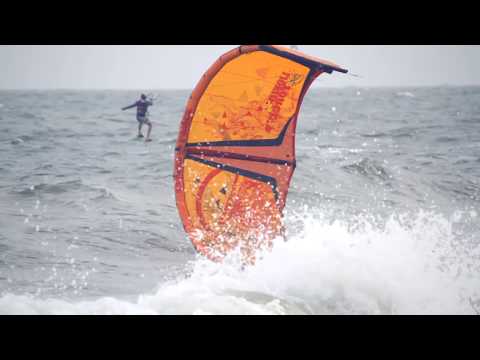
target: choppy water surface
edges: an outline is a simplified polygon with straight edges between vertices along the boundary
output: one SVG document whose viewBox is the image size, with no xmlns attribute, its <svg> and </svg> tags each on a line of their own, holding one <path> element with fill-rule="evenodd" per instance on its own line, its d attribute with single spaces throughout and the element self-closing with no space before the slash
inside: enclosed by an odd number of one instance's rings
<svg viewBox="0 0 480 360">
<path fill-rule="evenodd" d="M 133 113 L 118 110 L 136 100 L 137 91 L 0 91 L 0 314 L 139 314 L 474 314 L 480 312 L 480 87 L 440 87 L 436 88 L 314 89 L 308 93 L 300 114 L 297 135 L 297 166 L 286 208 L 288 242 L 280 241 L 256 266 L 241 271 L 234 255 L 220 266 L 197 256 L 182 228 L 175 205 L 172 176 L 174 143 L 189 91 L 158 91 L 159 98 L 152 112 L 154 142 L 147 144 L 135 139 L 136 123 Z"/>
</svg>

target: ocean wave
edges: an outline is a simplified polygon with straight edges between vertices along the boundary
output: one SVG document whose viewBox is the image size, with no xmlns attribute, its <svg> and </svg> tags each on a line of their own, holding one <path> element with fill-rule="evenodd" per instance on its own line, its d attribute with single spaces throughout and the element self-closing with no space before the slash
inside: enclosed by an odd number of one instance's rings
<svg viewBox="0 0 480 360">
<path fill-rule="evenodd" d="M 388 135 L 394 138 L 398 138 L 413 137 L 417 132 L 417 128 L 407 127 L 405 128 L 401 128 L 393 130 L 388 133 Z"/>
<path fill-rule="evenodd" d="M 160 145 L 167 145 L 174 146 L 176 142 L 176 139 L 172 137 L 171 137 L 167 139 L 164 139 L 166 138 L 158 140 L 156 143 Z"/>
<path fill-rule="evenodd" d="M 42 183 L 32 185 L 27 188 L 25 188 L 17 192 L 17 194 L 26 195 L 32 195 L 36 193 L 43 193 L 58 194 L 63 193 L 80 188 L 82 184 L 81 180 L 75 180 L 71 181 L 62 182 L 54 184 Z"/>
<path fill-rule="evenodd" d="M 101 120 L 103 120 L 115 123 L 126 123 L 127 121 L 117 118 L 105 117 Z"/>
<path fill-rule="evenodd" d="M 40 183 L 31 185 L 25 188 L 25 186 L 19 190 L 14 191 L 15 194 L 26 196 L 37 196 L 40 194 L 59 194 L 71 192 L 80 192 L 88 196 L 91 201 L 100 201 L 106 199 L 112 199 L 120 201 L 120 198 L 114 194 L 112 190 L 106 187 L 86 184 L 81 180 L 72 180 L 56 183 Z"/>
<path fill-rule="evenodd" d="M 163 282 L 152 292 L 139 295 L 134 302 L 111 297 L 87 301 L 69 301 L 58 299 L 45 299 L 9 294 L 0 297 L 0 314 L 254 314 L 455 314 L 477 314 L 480 303 L 480 286 L 477 280 L 480 275 L 480 247 L 469 249 L 468 255 L 456 240 L 451 221 L 438 214 L 425 212 L 409 215 L 393 215 L 380 227 L 375 221 L 360 217 L 347 221 L 335 220 L 311 211 L 296 215 L 303 223 L 303 230 L 286 241 L 277 241 L 272 251 L 264 253 L 256 265 L 242 269 L 237 253 L 229 256 L 222 265 L 201 258 L 189 263 L 184 273 L 175 280 Z"/>
<path fill-rule="evenodd" d="M 469 124 L 479 124 L 480 122 L 480 118 L 478 117 L 470 117 L 468 118 L 464 118 L 460 120 L 461 122 Z"/>
<path fill-rule="evenodd" d="M 45 164 L 42 164 L 36 167 L 35 170 L 48 170 L 53 168 L 54 166 L 52 164 L 48 163 L 43 163 Z"/>
<path fill-rule="evenodd" d="M 369 133 L 359 134 L 363 137 L 370 138 L 381 138 L 389 136 L 385 133 L 381 132 L 371 132 L 373 133 Z"/>
<path fill-rule="evenodd" d="M 89 199 L 93 201 L 112 200 L 121 201 L 123 200 L 110 189 L 106 187 L 89 186 L 89 189 L 94 190 L 97 195 L 94 196 Z"/>
<path fill-rule="evenodd" d="M 352 164 L 343 166 L 342 168 L 349 173 L 354 174 L 358 174 L 366 177 L 372 179 L 388 180 L 392 177 L 386 169 L 381 165 L 375 161 L 365 158 L 361 160 Z"/>
<path fill-rule="evenodd" d="M 454 142 L 458 141 L 459 139 L 454 137 L 448 136 L 443 136 L 436 138 L 436 141 L 443 143 L 447 143 Z"/>
<path fill-rule="evenodd" d="M 15 145 L 30 141 L 34 139 L 34 137 L 33 136 L 25 135 L 21 135 L 23 136 L 19 136 L 19 137 L 12 140 L 11 139 L 11 144 L 13 144 Z"/>
<path fill-rule="evenodd" d="M 19 115 L 19 118 L 23 119 L 27 119 L 28 120 L 37 118 L 37 115 L 27 112 L 24 112 Z"/>
<path fill-rule="evenodd" d="M 416 96 L 412 93 L 407 91 L 402 91 L 404 92 L 397 92 L 396 95 L 402 97 L 406 97 L 413 98 Z"/>
<path fill-rule="evenodd" d="M 447 196 L 476 201 L 480 201 L 480 184 L 469 180 L 459 181 L 450 181 L 445 180 L 441 181 L 436 181 L 432 182 L 434 188 L 441 191 Z"/>
<path fill-rule="evenodd" d="M 17 139 L 13 139 L 11 142 L 12 145 L 16 145 L 20 144 L 24 142 L 25 141 L 20 138 L 15 138 Z"/>
</svg>

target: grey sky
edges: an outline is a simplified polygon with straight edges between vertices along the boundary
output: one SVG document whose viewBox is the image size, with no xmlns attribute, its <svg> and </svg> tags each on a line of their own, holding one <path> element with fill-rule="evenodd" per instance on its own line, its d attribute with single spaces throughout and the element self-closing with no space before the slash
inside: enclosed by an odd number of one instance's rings
<svg viewBox="0 0 480 360">
<path fill-rule="evenodd" d="M 0 89 L 156 89 L 167 88 L 192 89 L 203 73 L 219 56 L 238 45 L 204 45 L 192 46 L 188 45 L 136 46 L 0 46 Z M 452 85 L 480 85 L 480 46 L 365 46 L 299 45 L 301 51 L 335 62 L 356 74 L 360 74 L 363 78 L 357 78 L 342 74 L 324 75 L 316 81 L 315 86 L 409 86 Z"/>
</svg>

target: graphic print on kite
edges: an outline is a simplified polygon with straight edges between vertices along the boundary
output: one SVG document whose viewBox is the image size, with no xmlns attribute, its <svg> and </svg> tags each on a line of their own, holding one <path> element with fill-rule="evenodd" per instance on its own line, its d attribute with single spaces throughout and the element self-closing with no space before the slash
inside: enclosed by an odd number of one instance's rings
<svg viewBox="0 0 480 360">
<path fill-rule="evenodd" d="M 298 113 L 304 96 L 313 81 L 322 73 L 347 72 L 336 64 L 279 46 L 261 45 L 249 45 L 236 48 L 220 57 L 203 76 L 191 95 L 182 120 L 176 146 L 174 175 L 177 207 L 185 229 L 196 250 L 213 260 L 218 261 L 238 247 L 247 263 L 255 262 L 255 252 L 260 248 L 270 248 L 274 239 L 283 235 L 282 214 L 286 201 L 289 186 L 295 167 L 295 131 Z"/>
</svg>

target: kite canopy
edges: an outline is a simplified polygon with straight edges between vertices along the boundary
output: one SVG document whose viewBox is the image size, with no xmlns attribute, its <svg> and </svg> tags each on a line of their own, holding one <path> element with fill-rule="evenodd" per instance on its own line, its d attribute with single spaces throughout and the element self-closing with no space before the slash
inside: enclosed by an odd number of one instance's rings
<svg viewBox="0 0 480 360">
<path fill-rule="evenodd" d="M 261 45 L 239 46 L 220 57 L 203 76 L 191 95 L 182 120 L 175 151 L 175 165 L 174 174 L 177 207 L 186 232 L 197 250 L 213 260 L 220 260 L 233 249 L 239 247 L 249 263 L 254 261 L 254 250 L 271 246 L 273 239 L 283 234 L 282 212 L 285 205 L 289 186 L 295 167 L 295 132 L 297 117 L 304 95 L 313 81 L 322 73 L 347 72 L 336 64 L 279 46 Z"/>
</svg>

